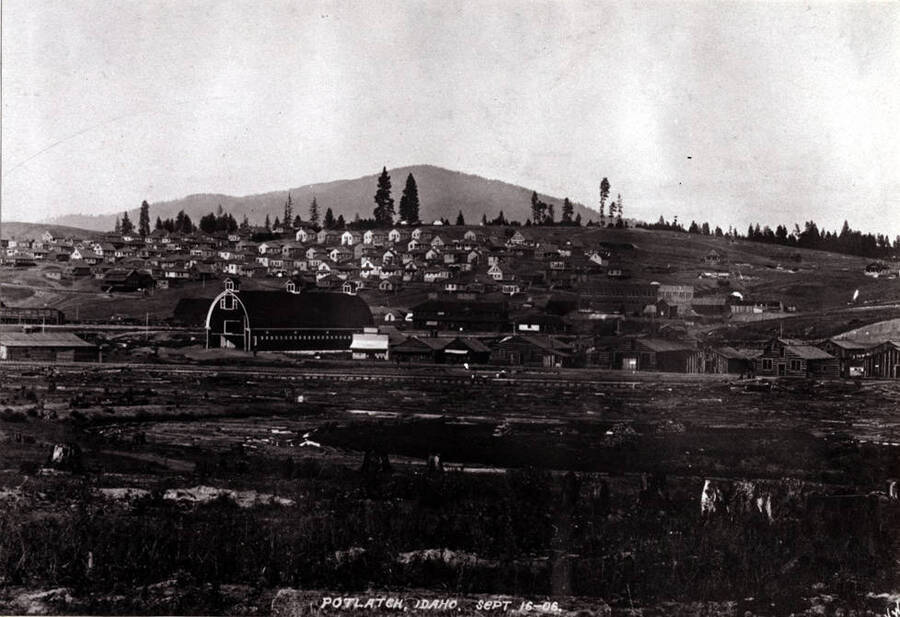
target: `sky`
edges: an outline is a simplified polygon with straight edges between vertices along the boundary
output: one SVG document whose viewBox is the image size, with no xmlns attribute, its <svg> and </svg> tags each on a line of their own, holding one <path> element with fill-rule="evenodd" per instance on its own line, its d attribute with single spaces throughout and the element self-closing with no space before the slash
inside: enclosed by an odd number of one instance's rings
<svg viewBox="0 0 900 617">
<path fill-rule="evenodd" d="M 896 236 L 900 225 L 900 2 L 754 2 L 400 1 L 358 2 L 194 0 L 4 0 L 2 4 L 2 220 L 39 221 L 67 213 L 106 213 L 196 193 L 250 194 L 375 173 L 382 168 L 426 163 L 514 183 L 597 207 L 600 179 L 609 178 L 614 196 L 621 193 L 626 217 L 707 221 L 714 225 L 785 224 L 815 220 L 821 228 L 838 229 L 845 218 L 854 228 Z"/>
</svg>

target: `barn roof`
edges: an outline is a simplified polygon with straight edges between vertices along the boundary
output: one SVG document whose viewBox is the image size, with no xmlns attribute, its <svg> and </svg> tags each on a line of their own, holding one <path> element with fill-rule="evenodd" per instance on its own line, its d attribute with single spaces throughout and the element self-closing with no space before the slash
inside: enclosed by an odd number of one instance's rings
<svg viewBox="0 0 900 617">
<path fill-rule="evenodd" d="M 341 293 L 312 292 L 296 294 L 292 294 L 285 291 L 253 291 L 241 291 L 235 294 L 247 310 L 250 328 L 351 328 L 355 329 L 373 325 L 373 317 L 367 304 L 360 297 Z"/>
<path fill-rule="evenodd" d="M 71 333 L 63 332 L 32 333 L 15 332 L 0 332 L 0 345 L 11 347 L 75 347 L 92 348 L 96 346 L 88 342 Z"/>
</svg>

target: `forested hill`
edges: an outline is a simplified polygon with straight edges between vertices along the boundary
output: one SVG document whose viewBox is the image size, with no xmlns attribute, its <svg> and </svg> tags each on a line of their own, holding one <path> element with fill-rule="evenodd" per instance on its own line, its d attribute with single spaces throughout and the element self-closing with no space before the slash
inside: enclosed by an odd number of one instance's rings
<svg viewBox="0 0 900 617">
<path fill-rule="evenodd" d="M 261 224 L 268 214 L 272 220 L 283 215 L 284 203 L 290 191 L 295 212 L 305 219 L 308 214 L 308 205 L 315 195 L 321 214 L 331 207 L 335 218 L 341 215 L 350 222 L 357 213 L 364 219 L 372 216 L 378 173 L 359 178 L 307 185 L 262 194 L 239 197 L 219 194 L 197 194 L 173 201 L 150 203 L 150 220 L 172 218 L 182 209 L 195 223 L 204 215 L 216 210 L 219 204 L 240 221 L 245 214 L 252 223 Z M 531 203 L 532 189 L 429 165 L 418 165 L 388 170 L 392 183 L 392 195 L 397 210 L 408 174 L 412 173 L 417 183 L 421 207 L 420 214 L 423 222 L 445 217 L 454 222 L 460 210 L 468 223 L 479 222 L 483 214 L 492 219 L 502 210 L 507 219 L 523 221 L 531 217 Z M 102 215 L 66 215 L 53 219 L 51 223 L 105 231 L 112 230 L 119 212 Z M 573 216 L 580 214 L 584 222 L 599 218 L 598 212 L 575 203 Z M 557 220 L 561 216 L 563 196 L 538 195 L 541 200 L 554 206 Z M 131 221 L 138 221 L 138 203 L 128 210 Z"/>
</svg>

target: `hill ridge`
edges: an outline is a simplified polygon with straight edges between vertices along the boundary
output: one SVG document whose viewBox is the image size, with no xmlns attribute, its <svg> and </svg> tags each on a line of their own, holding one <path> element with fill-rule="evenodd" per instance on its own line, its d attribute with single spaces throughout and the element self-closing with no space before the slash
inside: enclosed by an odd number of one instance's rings
<svg viewBox="0 0 900 617">
<path fill-rule="evenodd" d="M 378 172 L 353 178 L 324 181 L 276 190 L 237 196 L 220 193 L 193 193 L 177 199 L 151 203 L 151 222 L 157 217 L 170 218 L 183 209 L 195 222 L 219 206 L 240 220 L 246 213 L 251 223 L 261 224 L 267 214 L 272 219 L 282 216 L 284 202 L 290 192 L 294 205 L 294 213 L 306 218 L 309 201 L 316 197 L 321 214 L 331 207 L 335 217 L 341 215 L 351 221 L 357 213 L 364 218 L 371 216 Z M 417 182 L 424 222 L 443 217 L 454 221 L 460 210 L 468 223 L 479 222 L 483 214 L 492 219 L 502 210 L 507 218 L 522 221 L 530 217 L 530 200 L 532 189 L 499 180 L 428 164 L 394 167 L 387 172 L 391 175 L 393 197 L 397 208 L 408 173 L 412 173 Z M 121 212 L 94 215 L 68 214 L 48 220 L 46 224 L 65 225 L 103 231 L 112 229 L 116 218 Z M 599 217 L 599 212 L 573 201 L 574 215 L 580 214 L 585 221 Z M 563 198 L 539 193 L 539 199 L 554 205 L 559 220 Z M 133 221 L 137 220 L 138 205 L 127 210 Z"/>
</svg>

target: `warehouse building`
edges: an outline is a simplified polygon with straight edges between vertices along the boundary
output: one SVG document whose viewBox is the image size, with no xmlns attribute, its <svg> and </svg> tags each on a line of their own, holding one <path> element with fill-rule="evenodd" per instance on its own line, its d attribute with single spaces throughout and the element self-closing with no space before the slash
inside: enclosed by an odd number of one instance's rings
<svg viewBox="0 0 900 617">
<path fill-rule="evenodd" d="M 0 324 L 61 325 L 65 323 L 65 318 L 63 313 L 57 309 L 50 308 L 30 307 L 8 307 L 4 305 L 0 305 Z"/>
<path fill-rule="evenodd" d="M 240 291 L 230 281 L 226 281 L 226 289 L 211 301 L 207 313 L 205 323 L 208 348 L 226 348 L 250 351 L 312 352 L 325 351 L 349 351 L 355 334 L 362 334 L 365 328 L 373 326 L 373 317 L 367 304 L 358 296 L 340 293 L 320 292 L 264 291 Z"/>
<path fill-rule="evenodd" d="M 99 348 L 71 333 L 60 332 L 44 333 L 8 332 L 0 332 L 0 360 L 5 361 L 81 362 L 100 362 Z"/>
</svg>

